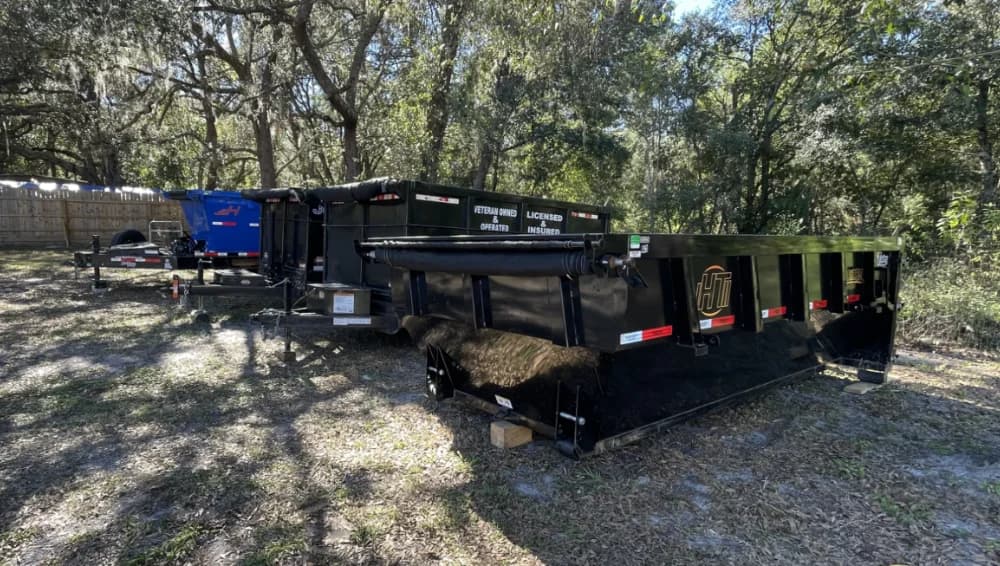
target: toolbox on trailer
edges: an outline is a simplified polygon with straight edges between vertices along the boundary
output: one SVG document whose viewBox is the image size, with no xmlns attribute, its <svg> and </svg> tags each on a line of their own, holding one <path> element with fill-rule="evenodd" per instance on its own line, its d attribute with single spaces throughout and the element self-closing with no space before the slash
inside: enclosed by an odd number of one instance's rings
<svg viewBox="0 0 1000 566">
<path fill-rule="evenodd" d="M 220 269 L 213 272 L 213 283 L 217 285 L 230 285 L 244 287 L 250 286 L 257 287 L 266 285 L 266 278 L 261 274 L 244 269 Z"/>
<path fill-rule="evenodd" d="M 307 296 L 309 310 L 331 315 L 371 315 L 371 289 L 335 283 L 321 283 L 319 284 L 310 284 L 310 292 Z"/>
<path fill-rule="evenodd" d="M 646 234 L 542 235 L 370 238 L 358 245 L 366 259 L 392 269 L 391 291 L 394 308 L 408 330 L 427 349 L 427 391 L 438 400 L 459 393 L 477 398 L 555 438 L 562 452 L 576 456 L 597 452 L 797 376 L 814 373 L 828 362 L 856 366 L 861 380 L 883 382 L 891 365 L 898 301 L 900 246 L 897 239 L 757 236 L 701 236 Z"/>
</svg>

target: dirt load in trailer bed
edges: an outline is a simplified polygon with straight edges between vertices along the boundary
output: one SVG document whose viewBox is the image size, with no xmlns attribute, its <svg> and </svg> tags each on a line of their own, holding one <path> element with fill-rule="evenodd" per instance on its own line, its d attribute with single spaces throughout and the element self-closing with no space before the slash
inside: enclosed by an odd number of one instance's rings
<svg viewBox="0 0 1000 566">
<path fill-rule="evenodd" d="M 339 333 L 324 341 L 296 344 L 305 358 L 290 366 L 274 362 L 281 341 L 268 340 L 236 310 L 217 310 L 215 326 L 199 330 L 150 288 L 129 285 L 99 297 L 72 281 L 72 267 L 61 265 L 58 252 L 1 252 L 0 259 L 0 564 L 287 563 L 727 564 L 819 563 L 862 564 L 996 563 L 1000 558 L 1000 360 L 971 352 L 950 355 L 904 352 L 889 384 L 862 396 L 842 392 L 853 376 L 829 375 L 778 388 L 737 407 L 695 419 L 627 447 L 576 463 L 561 456 L 545 440 L 504 452 L 489 445 L 489 417 L 456 404 L 435 405 L 423 396 L 424 357 L 411 346 L 394 346 L 373 333 Z"/>
</svg>

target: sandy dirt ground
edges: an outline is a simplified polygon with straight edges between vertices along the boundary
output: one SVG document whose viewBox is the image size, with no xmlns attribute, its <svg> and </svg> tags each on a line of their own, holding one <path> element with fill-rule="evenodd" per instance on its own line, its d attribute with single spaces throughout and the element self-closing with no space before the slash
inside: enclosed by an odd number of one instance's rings
<svg viewBox="0 0 1000 566">
<path fill-rule="evenodd" d="M 782 387 L 741 405 L 699 418 L 620 450 L 576 463 L 559 455 L 546 439 L 506 452 L 489 446 L 489 416 L 460 403 L 428 401 L 422 393 L 423 356 L 414 348 L 377 335 L 340 333 L 298 339 L 299 362 L 279 363 L 280 342 L 248 320 L 249 305 L 215 301 L 212 325 L 195 325 L 161 290 L 165 274 L 112 274 L 112 291 L 95 297 L 84 280 L 74 282 L 65 252 L 0 253 L 0 564 L 318 564 L 335 563 L 464 564 L 997 564 L 1000 558 L 1000 360 L 973 352 L 947 354 L 904 351 L 891 384 L 862 396 L 844 392 L 849 376 L 833 373 Z"/>
</svg>

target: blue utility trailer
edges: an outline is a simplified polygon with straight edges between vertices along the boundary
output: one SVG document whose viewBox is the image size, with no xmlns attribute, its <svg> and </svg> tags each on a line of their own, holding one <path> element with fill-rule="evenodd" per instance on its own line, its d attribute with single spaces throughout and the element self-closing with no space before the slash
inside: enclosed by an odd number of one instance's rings
<svg viewBox="0 0 1000 566">
<path fill-rule="evenodd" d="M 164 192 L 164 197 L 179 201 L 190 231 L 186 231 L 180 223 L 155 221 L 150 223 L 148 235 L 136 230 L 122 230 L 113 236 L 109 246 L 102 248 L 99 236 L 93 236 L 90 250 L 74 252 L 74 264 L 77 269 L 92 268 L 95 289 L 106 286 L 100 275 L 100 268 L 145 269 L 171 270 L 197 268 L 200 261 L 210 262 L 213 268 L 229 267 L 256 268 L 260 249 L 260 221 L 261 209 L 259 203 L 245 199 L 240 191 L 177 190 Z"/>
</svg>

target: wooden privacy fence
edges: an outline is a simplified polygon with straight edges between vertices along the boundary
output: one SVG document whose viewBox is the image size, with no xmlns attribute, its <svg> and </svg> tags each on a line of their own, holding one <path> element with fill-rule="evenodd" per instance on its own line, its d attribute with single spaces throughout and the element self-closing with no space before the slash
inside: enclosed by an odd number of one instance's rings
<svg viewBox="0 0 1000 566">
<path fill-rule="evenodd" d="M 0 187 L 0 246 L 26 246 L 59 244 L 71 247 L 88 245 L 93 234 L 101 235 L 102 244 L 106 245 L 114 233 L 127 228 L 137 229 L 147 235 L 150 220 L 169 220 L 184 221 L 179 202 L 165 199 L 158 194 L 147 193 L 25 190 L 20 188 Z"/>
</svg>

